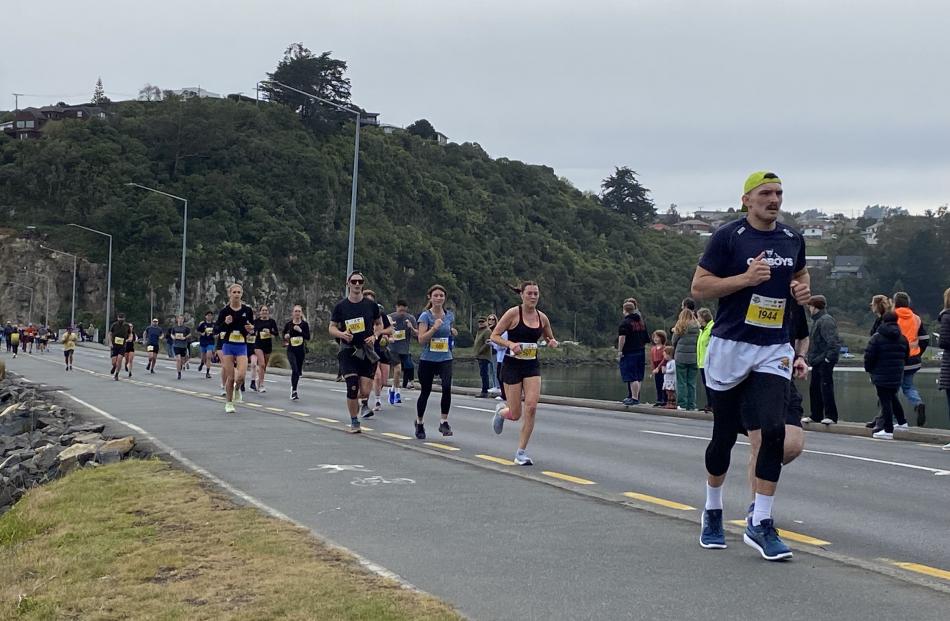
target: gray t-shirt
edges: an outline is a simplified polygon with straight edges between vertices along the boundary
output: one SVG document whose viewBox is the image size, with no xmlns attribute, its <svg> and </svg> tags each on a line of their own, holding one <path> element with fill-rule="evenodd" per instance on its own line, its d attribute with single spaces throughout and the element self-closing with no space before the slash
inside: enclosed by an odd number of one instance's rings
<svg viewBox="0 0 950 621">
<path fill-rule="evenodd" d="M 397 313 L 390 314 L 390 319 L 393 325 L 394 332 L 390 340 L 389 348 L 392 353 L 400 355 L 407 355 L 411 352 L 409 348 L 410 340 L 414 334 L 416 326 L 416 320 L 414 316 L 408 313 L 403 314 Z"/>
</svg>

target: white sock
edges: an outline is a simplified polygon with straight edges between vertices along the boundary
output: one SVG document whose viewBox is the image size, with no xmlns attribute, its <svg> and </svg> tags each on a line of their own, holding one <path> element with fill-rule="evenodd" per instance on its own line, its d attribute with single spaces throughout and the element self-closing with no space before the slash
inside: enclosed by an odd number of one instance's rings
<svg viewBox="0 0 950 621">
<path fill-rule="evenodd" d="M 775 497 L 757 493 L 755 495 L 752 522 L 753 526 L 758 526 L 764 519 L 771 519 L 773 500 Z"/>
<path fill-rule="evenodd" d="M 706 499 L 705 510 L 723 510 L 722 495 L 722 486 L 718 487 L 711 487 L 707 481 L 706 488 Z"/>
</svg>

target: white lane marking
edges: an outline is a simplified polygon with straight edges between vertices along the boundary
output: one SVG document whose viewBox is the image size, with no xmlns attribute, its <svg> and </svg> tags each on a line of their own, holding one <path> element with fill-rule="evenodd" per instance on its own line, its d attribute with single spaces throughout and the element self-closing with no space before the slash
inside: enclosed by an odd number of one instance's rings
<svg viewBox="0 0 950 621">
<path fill-rule="evenodd" d="M 872 463 L 925 471 L 933 473 L 936 476 L 946 476 L 950 475 L 950 470 L 946 470 L 927 467 L 904 463 L 845 454 L 839 453 L 806 449 L 802 452 L 837 457 Z M 644 433 L 709 441 L 710 438 L 698 436 L 646 430 L 640 430 Z M 736 442 L 739 444 L 749 444 L 744 442 Z"/>
<path fill-rule="evenodd" d="M 420 589 L 393 572 L 346 547 L 338 544 L 324 537 L 305 524 L 294 519 L 262 502 L 254 497 L 214 475 L 182 455 L 176 450 L 160 441 L 141 427 L 118 418 L 99 408 L 63 391 L 56 391 L 104 417 L 122 425 L 140 434 L 157 448 L 170 456 L 191 471 L 209 480 L 230 493 L 275 518 L 287 521 L 305 529 L 326 545 L 354 557 L 363 567 L 380 576 L 396 581 L 405 589 L 423 593 Z"/>
<path fill-rule="evenodd" d="M 490 409 L 480 408 L 468 406 L 460 405 L 455 406 L 455 407 L 469 410 L 487 412 L 494 412 L 494 410 Z"/>
</svg>

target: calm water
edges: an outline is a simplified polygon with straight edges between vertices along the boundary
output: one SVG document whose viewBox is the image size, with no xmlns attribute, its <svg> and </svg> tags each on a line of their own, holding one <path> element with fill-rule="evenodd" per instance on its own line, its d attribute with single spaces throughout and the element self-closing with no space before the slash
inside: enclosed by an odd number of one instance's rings
<svg viewBox="0 0 950 621">
<path fill-rule="evenodd" d="M 546 394 L 621 401 L 626 395 L 625 385 L 621 383 L 618 370 L 614 367 L 585 365 L 576 367 L 546 366 L 543 371 L 542 392 Z M 835 389 L 840 421 L 865 422 L 873 418 L 877 409 L 877 396 L 862 368 L 838 368 L 835 372 Z M 927 407 L 927 426 L 950 429 L 946 393 L 937 390 L 938 369 L 925 369 L 917 373 L 915 383 Z M 462 386 L 481 387 L 476 361 L 457 361 L 453 370 L 455 383 Z M 641 391 L 641 401 L 651 403 L 657 400 L 653 383 L 649 377 Z M 804 396 L 806 415 L 809 411 L 808 385 L 807 381 L 798 381 L 798 387 Z M 907 418 L 914 426 L 916 419 L 906 400 L 901 397 Z M 700 407 L 706 403 L 704 391 L 699 386 L 697 400 Z M 314 369 L 335 373 L 335 369 Z"/>
</svg>

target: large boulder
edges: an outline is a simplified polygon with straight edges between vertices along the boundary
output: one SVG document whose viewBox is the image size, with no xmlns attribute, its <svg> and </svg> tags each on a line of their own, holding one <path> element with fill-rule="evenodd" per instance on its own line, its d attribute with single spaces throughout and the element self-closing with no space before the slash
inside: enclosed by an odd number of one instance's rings
<svg viewBox="0 0 950 621">
<path fill-rule="evenodd" d="M 84 444 L 80 443 L 71 445 L 58 454 L 59 469 L 62 474 L 65 474 L 93 459 L 96 455 L 97 447 L 91 444 Z"/>
<path fill-rule="evenodd" d="M 129 436 L 121 438 L 110 440 L 106 442 L 99 447 L 96 459 L 99 463 L 106 464 L 117 462 L 130 453 L 135 445 L 135 440 L 133 436 Z"/>
</svg>

